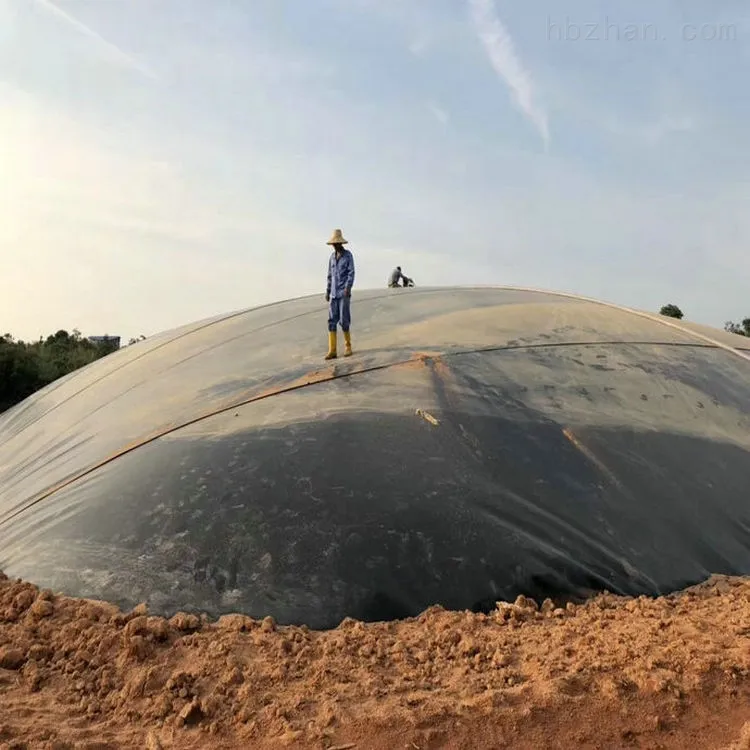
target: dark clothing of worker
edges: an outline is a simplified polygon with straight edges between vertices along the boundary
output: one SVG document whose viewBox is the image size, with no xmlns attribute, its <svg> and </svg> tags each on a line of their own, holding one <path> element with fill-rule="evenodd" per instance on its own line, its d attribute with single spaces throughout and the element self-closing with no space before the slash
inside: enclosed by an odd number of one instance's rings
<svg viewBox="0 0 750 750">
<path fill-rule="evenodd" d="M 388 286 L 392 288 L 393 287 L 398 287 L 401 279 L 405 279 L 399 266 L 394 269 L 391 274 L 389 280 Z M 403 285 L 406 286 L 406 283 Z"/>
<path fill-rule="evenodd" d="M 400 266 L 397 266 L 392 272 L 389 278 L 388 287 L 393 288 L 413 286 L 413 280 L 405 276 L 402 272 Z M 398 284 L 399 280 L 401 280 L 401 285 Z"/>
</svg>

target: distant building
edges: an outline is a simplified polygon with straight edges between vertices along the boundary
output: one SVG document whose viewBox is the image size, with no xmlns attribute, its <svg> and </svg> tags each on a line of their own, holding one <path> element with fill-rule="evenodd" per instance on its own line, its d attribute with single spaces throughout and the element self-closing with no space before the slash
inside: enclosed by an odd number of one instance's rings
<svg viewBox="0 0 750 750">
<path fill-rule="evenodd" d="M 89 336 L 88 340 L 96 344 L 106 344 L 110 346 L 114 349 L 120 349 L 121 336 L 99 335 L 101 336 Z"/>
</svg>

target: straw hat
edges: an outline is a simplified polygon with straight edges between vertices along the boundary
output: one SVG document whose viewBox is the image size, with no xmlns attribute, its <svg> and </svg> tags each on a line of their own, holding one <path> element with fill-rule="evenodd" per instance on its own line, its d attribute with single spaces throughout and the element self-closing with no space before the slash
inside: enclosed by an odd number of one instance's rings
<svg viewBox="0 0 750 750">
<path fill-rule="evenodd" d="M 341 244 L 346 244 L 349 242 L 343 237 L 341 229 L 335 229 L 331 237 L 327 243 L 328 245 Z"/>
</svg>

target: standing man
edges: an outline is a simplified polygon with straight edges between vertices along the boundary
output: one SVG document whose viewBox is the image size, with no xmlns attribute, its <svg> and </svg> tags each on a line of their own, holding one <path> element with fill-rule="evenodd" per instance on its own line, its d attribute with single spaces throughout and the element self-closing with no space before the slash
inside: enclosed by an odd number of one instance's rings
<svg viewBox="0 0 750 750">
<path fill-rule="evenodd" d="M 351 293 L 355 276 L 355 267 L 352 253 L 343 246 L 349 242 L 343 237 L 341 229 L 335 229 L 327 244 L 333 246 L 334 250 L 329 259 L 327 278 L 326 300 L 329 304 L 328 330 L 329 334 L 329 350 L 324 359 L 330 360 L 337 357 L 337 325 L 340 323 L 345 338 L 345 351 L 344 356 L 351 356 L 352 352 L 351 346 L 350 327 L 351 320 L 350 305 Z"/>
</svg>

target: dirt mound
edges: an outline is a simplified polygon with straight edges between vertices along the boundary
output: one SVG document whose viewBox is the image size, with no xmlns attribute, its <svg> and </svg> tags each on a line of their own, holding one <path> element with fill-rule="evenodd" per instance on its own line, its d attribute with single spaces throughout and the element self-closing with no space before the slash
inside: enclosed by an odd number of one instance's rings
<svg viewBox="0 0 750 750">
<path fill-rule="evenodd" d="M 317 632 L 234 615 L 213 622 L 183 613 L 169 620 L 150 616 L 144 606 L 126 614 L 105 603 L 71 599 L 0 577 L 0 748 L 184 748 L 287 747 L 380 749 L 595 747 L 710 748 L 725 750 L 750 747 L 750 707 L 750 579 L 718 578 L 671 597 L 629 599 L 603 594 L 585 604 L 558 608 L 549 599 L 540 605 L 522 597 L 486 615 L 430 609 L 416 619 L 371 625 L 345 619 L 336 630 Z"/>
</svg>

